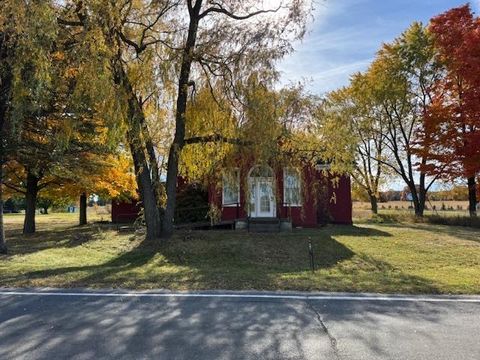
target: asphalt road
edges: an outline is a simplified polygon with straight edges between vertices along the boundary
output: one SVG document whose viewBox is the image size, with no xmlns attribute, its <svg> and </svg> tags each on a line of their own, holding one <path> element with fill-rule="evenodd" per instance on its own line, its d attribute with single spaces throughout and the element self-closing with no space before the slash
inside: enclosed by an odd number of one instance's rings
<svg viewBox="0 0 480 360">
<path fill-rule="evenodd" d="M 80 294 L 40 296 L 29 294 L 13 294 L 5 290 L 0 292 L 0 359 L 166 359 L 350 359 L 480 359 L 480 297 L 472 302 L 440 301 L 419 301 L 415 298 L 406 299 L 356 298 L 330 296 L 315 298 L 305 296 L 261 297 L 255 292 L 251 298 L 242 293 L 239 297 L 219 297 L 219 292 L 212 297 L 130 296 Z"/>
</svg>

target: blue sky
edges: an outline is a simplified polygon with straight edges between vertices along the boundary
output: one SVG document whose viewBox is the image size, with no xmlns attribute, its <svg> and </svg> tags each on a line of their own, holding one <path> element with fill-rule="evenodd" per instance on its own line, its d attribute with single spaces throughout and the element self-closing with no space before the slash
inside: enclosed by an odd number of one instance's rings
<svg viewBox="0 0 480 360">
<path fill-rule="evenodd" d="M 352 73 L 366 69 L 383 42 L 390 42 L 402 32 L 414 21 L 420 21 L 426 24 L 430 18 L 451 8 L 465 4 L 468 1 L 446 0 L 317 0 L 315 21 L 310 25 L 310 30 L 305 39 L 301 42 L 295 44 L 296 52 L 286 58 L 279 66 L 282 73 L 282 83 L 295 82 L 303 80 L 307 81 L 309 90 L 319 95 L 347 84 Z M 471 0 L 470 4 L 476 13 L 480 13 L 480 0 Z"/>
</svg>

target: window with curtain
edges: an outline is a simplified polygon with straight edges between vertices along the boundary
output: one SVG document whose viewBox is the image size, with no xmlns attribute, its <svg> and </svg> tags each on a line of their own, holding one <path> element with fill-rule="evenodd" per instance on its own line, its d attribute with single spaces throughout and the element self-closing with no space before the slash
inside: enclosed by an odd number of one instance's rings
<svg viewBox="0 0 480 360">
<path fill-rule="evenodd" d="M 223 206 L 236 206 L 240 201 L 240 174 L 238 169 L 234 169 L 223 174 L 223 191 L 222 202 Z"/>
<path fill-rule="evenodd" d="M 289 206 L 301 206 L 301 196 L 300 185 L 301 183 L 300 174 L 298 170 L 291 168 L 284 168 L 284 202 Z"/>
</svg>

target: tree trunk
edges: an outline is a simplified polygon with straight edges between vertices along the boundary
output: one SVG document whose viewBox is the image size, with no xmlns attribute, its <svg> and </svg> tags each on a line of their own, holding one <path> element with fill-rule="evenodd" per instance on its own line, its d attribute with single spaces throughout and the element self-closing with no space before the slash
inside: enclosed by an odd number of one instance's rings
<svg viewBox="0 0 480 360">
<path fill-rule="evenodd" d="M 476 189 L 476 181 L 474 176 L 468 178 L 468 188 L 469 208 L 469 213 L 471 217 L 473 217 L 477 216 L 476 206 L 477 202 Z"/>
<path fill-rule="evenodd" d="M 150 168 L 145 153 L 145 146 L 142 137 L 142 125 L 145 121 L 142 107 L 130 82 L 126 73 L 121 64 L 121 60 L 117 58 L 117 61 L 112 61 L 112 66 L 115 74 L 114 79 L 115 83 L 121 87 L 128 96 L 127 105 L 128 103 L 128 126 L 127 137 L 135 169 L 136 179 L 141 202 L 144 212 L 144 217 L 147 229 L 146 240 L 153 240 L 160 237 L 161 229 L 162 225 L 154 186 L 152 183 Z"/>
<path fill-rule="evenodd" d="M 167 170 L 167 179 L 166 190 L 167 200 L 165 212 L 164 217 L 162 236 L 165 237 L 169 237 L 173 234 L 174 226 L 174 216 L 176 205 L 176 194 L 178 171 L 178 160 L 180 149 L 178 145 L 174 143 L 171 147 L 169 153 L 168 163 Z"/>
<path fill-rule="evenodd" d="M 418 192 L 414 184 L 410 183 L 411 184 L 408 184 L 411 194 L 412 198 L 412 201 L 414 205 L 415 216 L 418 217 L 423 217 L 424 215 L 425 201 L 425 196 Z"/>
<path fill-rule="evenodd" d="M 143 137 L 145 141 L 145 150 L 148 155 L 150 171 L 151 181 L 152 185 L 154 189 L 158 208 L 160 212 L 162 205 L 161 200 L 163 196 L 163 188 L 160 177 L 160 172 L 154 147 L 152 138 L 145 120 L 145 116 L 141 116 L 140 119 Z"/>
<path fill-rule="evenodd" d="M 79 225 L 86 225 L 87 223 L 87 195 L 85 192 L 80 195 L 80 199 L 79 220 Z"/>
<path fill-rule="evenodd" d="M 39 178 L 35 175 L 28 169 L 27 176 L 26 201 L 26 208 L 25 217 L 24 221 L 23 234 L 31 234 L 35 233 L 36 229 L 35 219 L 36 207 L 37 198 L 39 189 L 38 188 Z"/>
<path fill-rule="evenodd" d="M 378 214 L 378 201 L 376 195 L 372 194 L 369 194 L 370 201 L 371 205 L 371 210 L 373 214 Z"/>
<path fill-rule="evenodd" d="M 185 136 L 186 112 L 190 82 L 190 74 L 194 51 L 196 45 L 199 20 L 199 13 L 202 5 L 202 1 L 198 0 L 190 13 L 190 20 L 188 34 L 182 57 L 182 64 L 179 79 L 175 120 L 175 134 L 173 142 L 170 148 L 167 167 L 167 177 L 166 190 L 167 200 L 165 212 L 163 220 L 162 236 L 167 238 L 172 235 L 174 228 L 174 217 L 176 205 L 177 182 L 179 163 L 179 156 L 185 144 Z"/>
<path fill-rule="evenodd" d="M 4 205 L 3 198 L 3 191 L 2 187 L 3 173 L 2 164 L 0 158 L 0 254 L 6 254 L 7 252 L 7 248 L 5 236 L 4 225 L 3 209 Z"/>
<path fill-rule="evenodd" d="M 135 169 L 137 183 L 144 212 L 144 216 L 147 230 L 146 236 L 147 240 L 153 240 L 159 238 L 161 231 L 161 220 L 155 196 L 155 191 L 152 185 L 149 168 L 148 168 L 144 152 L 133 144 L 130 138 L 129 142 Z"/>
<path fill-rule="evenodd" d="M 425 206 L 425 202 L 423 201 L 418 200 L 416 204 L 414 202 L 415 212 L 415 216 L 418 217 L 422 218 L 424 215 Z"/>
<path fill-rule="evenodd" d="M 46 206 L 42 209 L 44 209 L 44 214 L 47 215 L 48 213 L 48 206 Z"/>
<path fill-rule="evenodd" d="M 4 32 L 0 34 L 0 42 L 3 46 L 0 46 L 0 64 L 2 64 L 2 77 L 0 83 L 0 253 L 6 253 L 7 249 L 4 229 L 3 206 L 3 194 L 2 190 L 3 178 L 3 164 L 5 157 L 4 151 L 5 153 L 4 139 L 6 132 L 6 117 L 8 106 L 10 102 L 11 92 L 11 88 L 13 81 L 13 74 L 10 61 L 8 61 L 8 58 L 13 55 L 15 46 L 8 46 L 9 43 L 8 34 Z"/>
</svg>

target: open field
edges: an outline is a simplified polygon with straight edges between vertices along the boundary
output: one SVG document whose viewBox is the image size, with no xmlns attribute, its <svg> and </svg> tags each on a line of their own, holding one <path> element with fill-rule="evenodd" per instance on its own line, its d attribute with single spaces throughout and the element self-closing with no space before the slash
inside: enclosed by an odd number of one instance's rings
<svg viewBox="0 0 480 360">
<path fill-rule="evenodd" d="M 430 216 L 436 216 L 436 215 L 444 217 L 449 216 L 468 216 L 468 201 L 429 201 L 426 205 L 425 215 Z M 406 201 L 388 201 L 390 202 L 378 203 L 379 214 L 384 214 L 388 215 L 397 214 L 407 215 L 409 214 L 414 215 L 414 211 L 410 202 Z M 354 219 L 364 219 L 371 216 L 370 203 L 367 202 L 353 201 L 353 215 Z"/>
<path fill-rule="evenodd" d="M 272 234 L 253 234 L 229 231 L 210 231 L 178 232 L 168 244 L 163 246 L 142 243 L 141 238 L 132 233 L 118 233 L 113 226 L 93 223 L 83 227 L 76 226 L 77 214 L 38 215 L 38 234 L 26 237 L 20 235 L 21 215 L 6 215 L 10 254 L 0 257 L 0 285 L 6 287 L 25 286 L 80 287 L 116 287 L 137 289 L 164 288 L 180 290 L 209 289 L 311 290 L 398 293 L 480 293 L 480 234 L 478 229 L 417 224 L 365 224 L 354 226 L 330 226 L 316 230 L 296 230 L 290 233 Z M 310 272 L 307 246 L 309 237 L 313 243 L 318 270 L 314 273 Z"/>
</svg>

